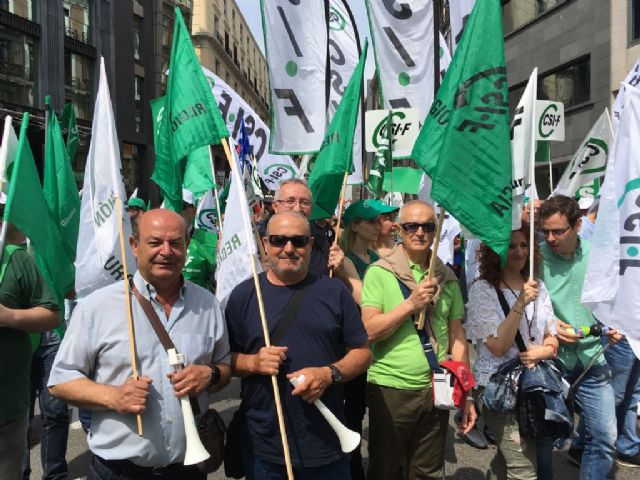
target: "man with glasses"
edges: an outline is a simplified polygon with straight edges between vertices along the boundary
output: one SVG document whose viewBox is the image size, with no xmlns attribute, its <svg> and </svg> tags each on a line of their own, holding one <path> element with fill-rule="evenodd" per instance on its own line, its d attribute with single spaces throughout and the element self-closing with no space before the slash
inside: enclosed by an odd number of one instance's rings
<svg viewBox="0 0 640 480">
<path fill-rule="evenodd" d="M 308 479 L 350 479 L 349 455 L 343 453 L 336 435 L 312 403 L 319 398 L 340 419 L 344 422 L 343 383 L 366 371 L 371 359 L 366 333 L 356 305 L 343 283 L 325 276 L 319 277 L 309 273 L 309 261 L 314 240 L 310 235 L 309 223 L 300 212 L 288 211 L 275 214 L 269 221 L 263 241 L 270 268 L 259 277 L 268 328 L 276 345 L 265 348 L 253 278 L 241 283 L 232 291 L 225 312 L 230 336 L 233 374 L 242 377 L 242 408 L 247 414 L 242 456 L 247 479 L 287 479 L 270 376 L 277 375 L 295 478 Z M 302 375 L 304 379 L 295 389 L 288 380 Z M 288 306 L 297 303 L 297 307 L 291 312 Z M 281 329 L 280 321 L 288 325 L 285 329 Z M 289 315 L 289 323 L 282 319 Z"/>
<path fill-rule="evenodd" d="M 397 478 L 402 464 L 406 466 L 405 478 L 414 479 L 441 478 L 449 412 L 434 407 L 430 368 L 414 324 L 422 310 L 427 309 L 428 329 L 435 341 L 434 349 L 440 362 L 450 354 L 453 360 L 469 364 L 467 344 L 462 324 L 464 305 L 456 276 L 436 256 L 433 280 L 428 280 L 428 269 L 436 225 L 435 210 L 427 203 L 417 200 L 406 203 L 400 210 L 398 227 L 401 241 L 387 256 L 370 266 L 365 275 L 362 296 L 362 313 L 373 355 L 373 362 L 368 373 L 369 437 L 369 469 L 367 478 L 371 480 Z M 464 434 L 471 429 L 477 417 L 472 398 L 467 400 L 461 421 Z"/>
<path fill-rule="evenodd" d="M 344 254 L 338 245 L 334 244 L 335 234 L 333 227 L 325 220 L 310 221 L 311 235 L 314 240 L 310 258 L 309 271 L 316 275 L 327 275 L 331 269 L 337 277 L 343 278 L 343 266 Z M 276 213 L 287 211 L 298 211 L 308 219 L 311 213 L 313 205 L 312 194 L 306 182 L 301 179 L 293 178 L 281 183 L 275 197 L 273 208 Z"/>
<path fill-rule="evenodd" d="M 614 462 L 614 444 L 617 436 L 614 394 L 611 384 L 611 372 L 604 358 L 599 338 L 591 336 L 582 338 L 576 334 L 583 327 L 588 327 L 598 322 L 592 313 L 580 303 L 587 266 L 589 251 L 589 243 L 578 236 L 581 225 L 579 204 L 573 199 L 559 194 L 547 199 L 540 208 L 540 223 L 545 242 L 541 247 L 543 258 L 543 269 L 541 277 L 549 291 L 557 321 L 557 334 L 560 344 L 557 359 L 564 368 L 567 381 L 572 384 L 584 373 L 575 388 L 575 402 L 580 412 L 580 424 L 568 454 L 570 460 L 580 466 L 580 478 L 606 478 Z M 614 329 L 608 333 L 610 340 L 615 341 L 621 337 Z"/>
</svg>

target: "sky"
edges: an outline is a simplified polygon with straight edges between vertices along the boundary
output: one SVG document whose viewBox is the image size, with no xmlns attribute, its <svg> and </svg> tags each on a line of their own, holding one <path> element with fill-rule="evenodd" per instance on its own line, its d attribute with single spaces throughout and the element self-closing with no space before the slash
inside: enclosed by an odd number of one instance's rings
<svg viewBox="0 0 640 480">
<path fill-rule="evenodd" d="M 356 22 L 358 33 L 360 37 L 361 46 L 364 42 L 364 39 L 368 37 L 370 44 L 365 72 L 365 77 L 368 79 L 372 78 L 375 66 L 368 21 L 364 0 L 348 0 L 348 3 Z M 259 0 L 236 0 L 237 3 L 263 53 L 264 53 L 264 40 L 259 2 Z"/>
</svg>

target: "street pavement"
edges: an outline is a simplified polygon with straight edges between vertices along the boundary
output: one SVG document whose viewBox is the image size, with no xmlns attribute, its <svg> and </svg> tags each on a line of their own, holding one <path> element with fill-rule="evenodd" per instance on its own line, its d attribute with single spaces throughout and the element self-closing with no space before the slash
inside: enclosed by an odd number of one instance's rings
<svg viewBox="0 0 640 480">
<path fill-rule="evenodd" d="M 488 478 L 487 471 L 496 453 L 495 445 L 485 450 L 480 450 L 467 445 L 464 441 L 456 432 L 456 428 L 451 415 L 446 453 L 446 479 L 451 480 L 483 480 Z M 71 425 L 68 445 L 67 458 L 69 466 L 69 480 L 86 478 L 90 458 L 85 435 L 77 421 L 77 414 Z M 219 393 L 213 406 L 217 409 L 228 425 L 233 413 L 239 405 L 239 380 L 234 379 L 229 386 Z M 568 462 L 565 451 L 554 451 L 553 456 L 555 479 L 569 480 L 578 478 L 578 468 Z M 40 464 L 40 446 L 38 445 L 31 450 L 32 479 L 39 479 L 43 476 Z M 619 480 L 638 480 L 640 469 L 634 469 L 621 467 L 617 470 L 615 478 Z M 217 472 L 209 475 L 208 480 L 226 479 L 222 468 Z M 364 438 L 368 436 L 368 419 L 365 419 Z M 33 426 L 37 435 L 39 428 L 37 416 Z M 363 454 L 367 462 L 366 439 L 363 446 Z"/>
</svg>

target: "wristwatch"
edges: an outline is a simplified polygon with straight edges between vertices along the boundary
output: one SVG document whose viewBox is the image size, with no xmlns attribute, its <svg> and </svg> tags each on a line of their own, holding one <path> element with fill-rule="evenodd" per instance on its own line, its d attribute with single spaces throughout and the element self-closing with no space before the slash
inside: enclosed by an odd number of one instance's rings
<svg viewBox="0 0 640 480">
<path fill-rule="evenodd" d="M 209 388 L 219 383 L 221 374 L 220 370 L 216 365 L 212 365 L 211 368 L 211 375 L 208 387 Z"/>
<path fill-rule="evenodd" d="M 341 383 L 342 381 L 342 373 L 335 365 L 331 364 L 327 367 L 331 370 L 331 374 L 332 382 L 335 383 Z"/>
</svg>

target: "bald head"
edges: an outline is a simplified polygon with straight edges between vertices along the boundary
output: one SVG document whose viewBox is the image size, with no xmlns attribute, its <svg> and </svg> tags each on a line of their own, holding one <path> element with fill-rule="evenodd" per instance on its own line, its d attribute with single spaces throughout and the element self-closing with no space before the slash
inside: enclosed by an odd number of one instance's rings
<svg viewBox="0 0 640 480">
<path fill-rule="evenodd" d="M 138 229 L 134 233 L 134 237 L 138 242 L 142 235 L 143 228 L 146 232 L 153 226 L 160 226 L 174 228 L 181 228 L 184 233 L 185 241 L 187 237 L 187 226 L 182 216 L 177 213 L 167 209 L 157 208 L 159 209 L 153 209 L 140 216 L 138 222 Z"/>
<path fill-rule="evenodd" d="M 435 211 L 432 205 L 428 203 L 421 200 L 413 200 L 404 204 L 400 209 L 399 213 L 399 217 L 400 223 L 406 222 L 405 218 L 412 215 L 416 211 L 422 212 L 428 215 L 433 215 L 435 218 Z"/>
<path fill-rule="evenodd" d="M 285 211 L 274 214 L 270 219 L 267 226 L 267 235 L 270 235 L 274 229 L 278 229 L 283 223 L 293 225 L 302 229 L 300 234 L 305 235 L 310 235 L 310 226 L 306 217 L 298 211 L 291 210 Z"/>
</svg>

